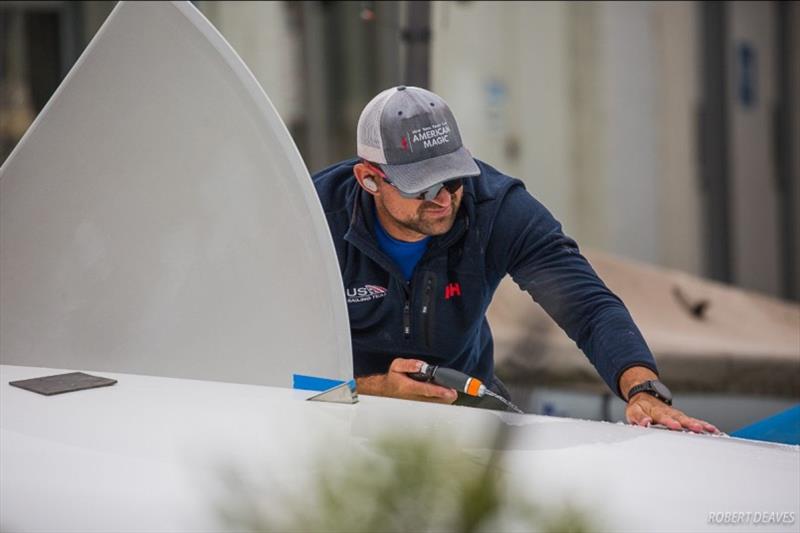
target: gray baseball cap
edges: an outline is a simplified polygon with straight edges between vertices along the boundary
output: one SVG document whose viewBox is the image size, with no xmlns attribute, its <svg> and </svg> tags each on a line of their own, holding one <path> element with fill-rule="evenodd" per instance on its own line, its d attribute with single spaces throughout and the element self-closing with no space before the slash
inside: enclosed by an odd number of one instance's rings
<svg viewBox="0 0 800 533">
<path fill-rule="evenodd" d="M 425 89 L 414 87 L 398 86 L 381 92 L 369 102 L 362 112 L 357 126 L 357 154 L 361 158 L 379 165 L 388 178 L 402 191 L 411 194 L 416 194 L 432 186 L 456 178 L 477 176 L 481 173 L 470 153 L 463 145 L 455 119 L 446 102 L 439 96 Z"/>
</svg>

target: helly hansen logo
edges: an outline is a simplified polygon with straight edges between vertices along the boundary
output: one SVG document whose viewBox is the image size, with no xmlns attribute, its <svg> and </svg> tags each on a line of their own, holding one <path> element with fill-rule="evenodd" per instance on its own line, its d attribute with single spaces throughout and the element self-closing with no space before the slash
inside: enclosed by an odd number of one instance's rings
<svg viewBox="0 0 800 533">
<path fill-rule="evenodd" d="M 352 288 L 346 288 L 346 299 L 347 303 L 359 303 L 381 298 L 385 297 L 388 292 L 386 288 L 375 285 L 366 285 L 362 287 Z"/>
<path fill-rule="evenodd" d="M 449 283 L 445 288 L 445 299 L 448 300 L 453 297 L 457 296 L 461 296 L 461 290 L 460 283 L 457 282 L 453 283 Z"/>
</svg>

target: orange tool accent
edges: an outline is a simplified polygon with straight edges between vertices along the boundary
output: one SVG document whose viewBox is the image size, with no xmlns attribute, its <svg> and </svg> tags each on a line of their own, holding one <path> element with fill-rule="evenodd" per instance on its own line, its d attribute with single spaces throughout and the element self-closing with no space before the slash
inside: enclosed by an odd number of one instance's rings
<svg viewBox="0 0 800 533">
<path fill-rule="evenodd" d="M 479 391 L 482 384 L 480 380 L 474 378 L 470 378 L 465 388 L 466 394 L 473 396 L 479 396 Z"/>
</svg>

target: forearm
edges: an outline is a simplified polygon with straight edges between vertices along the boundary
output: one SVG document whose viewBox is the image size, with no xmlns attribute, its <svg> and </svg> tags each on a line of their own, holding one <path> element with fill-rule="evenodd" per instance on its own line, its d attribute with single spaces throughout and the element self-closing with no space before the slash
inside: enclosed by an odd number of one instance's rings
<svg viewBox="0 0 800 533">
<path fill-rule="evenodd" d="M 377 375 L 372 375 L 355 378 L 358 393 L 361 394 L 379 396 L 384 396 L 383 392 L 386 388 L 386 384 L 387 374 L 375 374 Z"/>
<path fill-rule="evenodd" d="M 527 291 L 568 335 L 584 353 L 611 390 L 622 394 L 620 377 L 628 368 L 643 367 L 656 371 L 656 364 L 646 342 L 626 307 L 618 297 L 605 286 L 584 257 L 576 253 L 568 253 L 563 246 L 552 252 L 554 258 L 544 262 L 545 268 L 534 264 L 513 272 L 514 279 L 522 289 Z"/>
<path fill-rule="evenodd" d="M 515 194 L 509 193 L 495 227 L 505 229 L 493 233 L 487 257 L 496 261 L 495 267 L 502 273 L 508 272 L 517 284 L 531 295 L 586 355 L 611 390 L 624 396 L 637 379 L 656 376 L 656 364 L 645 340 L 622 301 L 602 281 L 584 256 L 580 253 L 576 242 L 564 234 L 560 225 L 548 211 L 523 190 L 516 190 Z M 640 370 L 631 371 L 634 367 L 651 371 L 644 376 Z"/>
</svg>

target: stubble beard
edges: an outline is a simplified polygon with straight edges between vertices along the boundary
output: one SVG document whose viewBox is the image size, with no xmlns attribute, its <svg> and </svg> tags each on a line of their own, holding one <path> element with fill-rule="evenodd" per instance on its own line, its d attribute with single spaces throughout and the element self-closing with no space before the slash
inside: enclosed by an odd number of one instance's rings
<svg viewBox="0 0 800 533">
<path fill-rule="evenodd" d="M 453 225 L 460 206 L 460 200 L 455 193 L 451 195 L 451 211 L 446 217 L 440 218 L 429 217 L 428 212 L 432 209 L 438 209 L 434 203 L 430 202 L 423 202 L 419 207 L 416 213 L 412 218 L 405 220 L 395 219 L 398 225 L 415 232 L 429 236 L 436 236 L 445 234 L 451 229 Z"/>
</svg>

